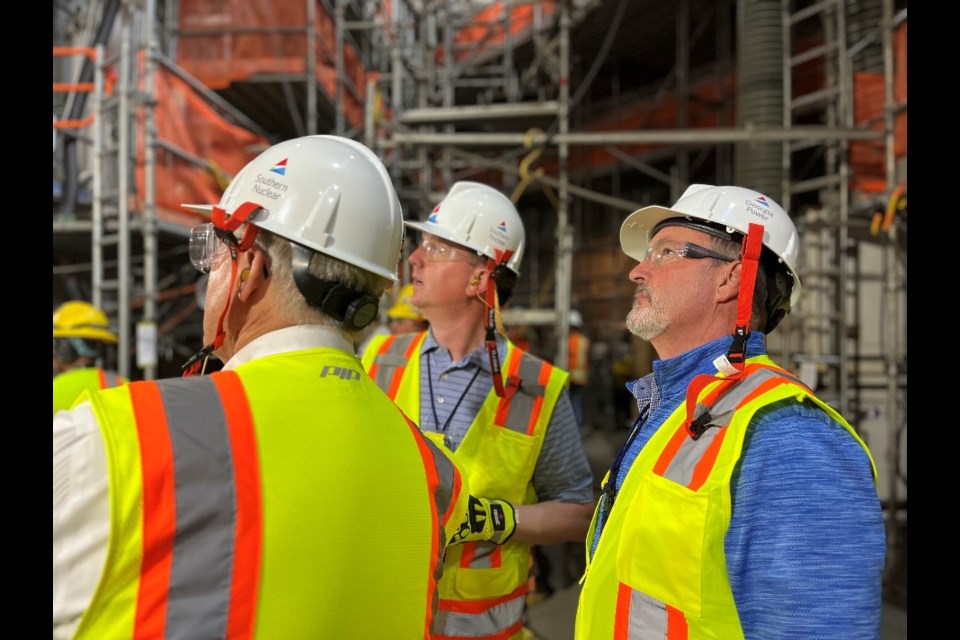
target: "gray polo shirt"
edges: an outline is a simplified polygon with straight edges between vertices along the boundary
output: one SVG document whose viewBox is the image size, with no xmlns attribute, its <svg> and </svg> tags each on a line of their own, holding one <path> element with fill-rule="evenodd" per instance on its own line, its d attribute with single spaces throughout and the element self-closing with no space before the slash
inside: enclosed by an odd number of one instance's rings
<svg viewBox="0 0 960 640">
<path fill-rule="evenodd" d="M 449 447 L 454 451 L 459 446 L 493 385 L 486 348 L 482 347 L 453 363 L 449 351 L 437 344 L 430 330 L 421 345 L 420 375 L 421 379 L 420 406 L 420 426 L 424 431 L 444 433 Z M 594 501 L 592 473 L 581 442 L 579 430 L 567 390 L 563 390 L 551 416 L 542 448 L 534 470 L 533 484 L 540 501 L 554 500 L 571 503 L 589 503 Z M 500 362 L 505 362 L 507 347 L 506 341 L 498 334 L 497 339 Z"/>
</svg>

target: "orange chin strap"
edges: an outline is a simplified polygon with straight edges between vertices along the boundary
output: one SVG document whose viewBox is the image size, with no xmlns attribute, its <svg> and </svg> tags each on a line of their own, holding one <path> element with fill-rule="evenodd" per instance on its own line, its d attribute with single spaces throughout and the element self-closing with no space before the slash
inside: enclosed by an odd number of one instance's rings
<svg viewBox="0 0 960 640">
<path fill-rule="evenodd" d="M 686 414 L 683 426 L 687 434 L 694 440 L 698 440 L 709 426 L 709 422 L 713 419 L 708 406 L 698 405 L 697 400 L 703 390 L 709 385 L 719 380 L 723 381 L 712 394 L 713 401 L 731 389 L 744 373 L 746 344 L 750 333 L 753 297 L 759 258 L 762 250 L 763 225 L 751 223 L 743 240 L 741 250 L 742 267 L 740 288 L 738 294 L 738 307 L 732 344 L 726 356 L 726 363 L 721 357 L 714 362 L 724 377 L 708 374 L 701 374 L 695 377 L 687 387 L 686 396 Z"/>
<path fill-rule="evenodd" d="M 751 222 L 748 227 L 748 231 L 742 242 L 741 255 L 742 265 L 740 289 L 738 295 L 738 307 L 733 336 L 734 340 L 727 355 L 728 360 L 737 370 L 742 371 L 745 358 L 746 345 L 750 332 L 753 299 L 756 277 L 760 255 L 762 250 L 763 226 Z"/>
<path fill-rule="evenodd" d="M 499 319 L 499 305 L 495 281 L 514 253 L 513 250 L 500 251 L 496 250 L 496 259 L 488 259 L 487 267 L 490 274 L 487 288 L 485 293 L 487 310 L 485 345 L 488 355 L 495 392 L 498 397 L 510 400 L 521 384 L 521 377 L 514 375 L 509 376 L 505 388 L 502 377 L 500 360 L 496 340 L 496 334 L 500 326 Z"/>
<path fill-rule="evenodd" d="M 252 224 L 247 225 L 239 241 L 235 237 L 234 233 L 260 206 L 254 203 L 248 202 L 239 206 L 232 215 L 227 216 L 226 211 L 218 206 L 213 207 L 211 217 L 217 236 L 227 245 L 231 255 L 231 273 L 228 291 L 232 293 L 237 275 L 239 254 L 250 249 L 253 245 L 260 228 Z M 222 346 L 225 336 L 223 325 L 232 301 L 232 295 L 228 295 L 227 300 L 218 320 L 216 336 L 212 342 L 190 357 L 182 367 L 184 377 L 204 374 L 209 355 Z"/>
</svg>

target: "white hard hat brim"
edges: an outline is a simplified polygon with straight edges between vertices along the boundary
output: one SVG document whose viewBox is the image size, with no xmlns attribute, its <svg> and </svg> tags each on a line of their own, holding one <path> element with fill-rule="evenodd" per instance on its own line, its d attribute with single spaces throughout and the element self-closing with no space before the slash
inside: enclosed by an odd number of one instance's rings
<svg viewBox="0 0 960 640">
<path fill-rule="evenodd" d="M 211 214 L 212 210 L 215 205 L 209 204 L 181 204 L 180 206 L 185 209 L 196 212 L 200 213 Z"/>
<path fill-rule="evenodd" d="M 670 218 L 679 217 L 689 217 L 689 215 L 675 210 L 660 206 L 648 206 L 633 212 L 623 222 L 620 232 L 620 241 L 622 250 L 625 254 L 638 261 L 642 260 L 647 250 L 649 244 L 651 231 L 661 222 Z"/>
<path fill-rule="evenodd" d="M 427 223 L 407 221 L 405 220 L 403 224 L 407 227 L 414 229 L 423 233 L 428 233 L 445 240 L 472 250 L 456 240 L 453 233 L 449 230 L 440 226 Z"/>
</svg>

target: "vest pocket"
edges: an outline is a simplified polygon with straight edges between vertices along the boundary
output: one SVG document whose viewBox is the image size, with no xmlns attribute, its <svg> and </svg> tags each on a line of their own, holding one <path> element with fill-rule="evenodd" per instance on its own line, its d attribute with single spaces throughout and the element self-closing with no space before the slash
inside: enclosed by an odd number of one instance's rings
<svg viewBox="0 0 960 640">
<path fill-rule="evenodd" d="M 455 584 L 455 598 L 470 600 L 481 600 L 494 598 L 510 594 L 528 579 L 530 546 L 522 543 L 508 543 L 500 548 L 501 558 L 499 567 L 472 566 L 468 568 L 460 567 L 452 568 L 448 562 L 445 566 L 444 578 Z M 493 544 L 477 543 L 477 554 L 481 556 L 475 560 L 474 564 L 482 564 L 493 550 Z M 455 559 L 459 561 L 461 555 L 457 554 Z M 449 579 L 448 570 L 454 577 Z M 441 598 L 444 592 L 441 584 Z"/>
<path fill-rule="evenodd" d="M 539 450 L 541 439 L 487 424 L 475 459 L 469 466 L 469 487 L 472 494 L 489 498 L 505 499 L 516 504 L 521 503 L 525 496 Z"/>
<path fill-rule="evenodd" d="M 632 588 L 694 616 L 701 616 L 702 569 L 708 500 L 707 495 L 696 493 L 672 481 L 648 472 L 641 478 L 638 489 L 630 499 L 624 514 L 621 537 L 617 553 L 617 578 Z"/>
</svg>

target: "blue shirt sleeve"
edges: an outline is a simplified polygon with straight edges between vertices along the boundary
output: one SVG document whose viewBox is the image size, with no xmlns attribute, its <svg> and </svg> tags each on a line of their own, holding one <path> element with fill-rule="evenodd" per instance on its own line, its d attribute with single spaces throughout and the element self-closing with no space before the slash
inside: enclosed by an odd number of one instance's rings
<svg viewBox="0 0 960 640">
<path fill-rule="evenodd" d="M 885 546 L 884 521 L 868 457 L 851 435 L 813 403 L 779 403 L 757 412 L 748 429 L 743 453 L 731 480 L 732 514 L 725 545 L 729 577 L 745 637 L 790 639 L 841 638 L 851 640 L 879 638 Z"/>
</svg>

